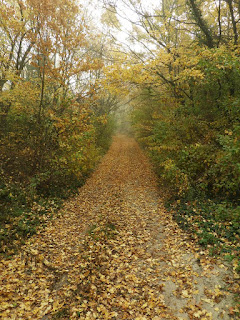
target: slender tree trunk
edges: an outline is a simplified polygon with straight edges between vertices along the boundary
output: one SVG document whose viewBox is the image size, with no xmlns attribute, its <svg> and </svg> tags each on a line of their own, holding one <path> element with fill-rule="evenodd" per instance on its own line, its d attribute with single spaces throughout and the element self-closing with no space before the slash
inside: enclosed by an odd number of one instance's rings
<svg viewBox="0 0 240 320">
<path fill-rule="evenodd" d="M 226 0 L 227 4 L 228 4 L 231 18 L 233 28 L 234 38 L 234 44 L 237 45 L 238 41 L 238 34 L 237 27 L 237 23 L 235 19 L 234 13 L 233 4 L 232 0 Z"/>
<path fill-rule="evenodd" d="M 210 30 L 207 24 L 202 15 L 202 13 L 199 7 L 196 2 L 196 0 L 188 0 L 188 3 L 192 11 L 193 16 L 196 23 L 200 29 L 203 34 L 205 38 L 205 44 L 210 48 L 214 48 L 214 41 Z"/>
<path fill-rule="evenodd" d="M 43 107 L 44 94 L 45 84 L 45 56 L 43 56 L 43 63 L 41 79 L 41 88 L 40 101 L 39 106 L 38 121 L 40 124 L 41 120 L 41 115 Z"/>
<path fill-rule="evenodd" d="M 221 16 L 221 0 L 219 0 L 218 9 L 218 46 L 217 44 L 218 48 L 221 41 L 222 35 L 222 31 Z"/>
<path fill-rule="evenodd" d="M 6 130 L 7 124 L 7 117 L 11 107 L 11 103 L 6 101 L 7 102 L 1 101 L 0 102 L 0 137 L 4 135 Z M 3 91 L 4 84 L 8 81 L 2 79 L 0 81 L 0 95 Z"/>
</svg>

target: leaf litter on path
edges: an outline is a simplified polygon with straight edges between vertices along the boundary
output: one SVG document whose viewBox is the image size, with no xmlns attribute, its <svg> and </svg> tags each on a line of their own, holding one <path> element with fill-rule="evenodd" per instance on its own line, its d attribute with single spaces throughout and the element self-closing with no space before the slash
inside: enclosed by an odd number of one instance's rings
<svg viewBox="0 0 240 320">
<path fill-rule="evenodd" d="M 157 181 L 149 163 L 134 139 L 123 136 L 116 136 L 110 149 L 93 175 L 79 191 L 79 195 L 67 201 L 61 214 L 49 223 L 48 227 L 32 237 L 16 256 L 11 260 L 0 261 L 1 275 L 0 282 L 1 288 L 0 313 L 1 319 L 39 319 L 43 320 L 66 319 L 134 319 L 138 320 L 151 319 L 155 320 L 160 319 L 204 319 L 238 319 L 233 304 L 233 295 L 228 288 L 228 284 L 235 285 L 237 280 L 223 263 L 209 257 L 181 230 L 164 209 L 157 186 Z"/>
</svg>

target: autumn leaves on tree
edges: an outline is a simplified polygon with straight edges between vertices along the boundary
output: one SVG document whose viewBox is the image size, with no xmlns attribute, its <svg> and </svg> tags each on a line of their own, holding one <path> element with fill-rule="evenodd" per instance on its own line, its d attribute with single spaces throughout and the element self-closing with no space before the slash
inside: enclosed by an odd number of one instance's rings
<svg viewBox="0 0 240 320">
<path fill-rule="evenodd" d="M 1 69 L 1 112 L 0 116 L 2 145 L 1 154 L 3 165 L 3 175 L 10 173 L 15 178 L 25 180 L 26 176 L 32 177 L 38 174 L 46 174 L 50 177 L 58 166 L 60 177 L 65 170 L 64 181 L 67 174 L 80 176 L 91 168 L 99 153 L 98 147 L 93 143 L 96 138 L 96 129 L 94 123 L 105 128 L 108 119 L 96 120 L 91 108 L 96 102 L 100 98 L 96 91 L 96 75 L 104 64 L 91 49 L 91 43 L 95 39 L 91 33 L 83 15 L 74 1 L 29 1 L 2 1 L 1 8 Z M 47 166 L 51 172 L 51 168 L 55 167 L 52 173 L 46 171 Z M 91 74 L 91 83 L 89 83 L 89 74 Z M 45 181 L 45 188 L 49 182 Z M 64 165 L 67 160 L 68 166 Z M 17 172 L 18 177 L 13 174 Z M 100 116 L 104 117 L 104 113 Z"/>
</svg>

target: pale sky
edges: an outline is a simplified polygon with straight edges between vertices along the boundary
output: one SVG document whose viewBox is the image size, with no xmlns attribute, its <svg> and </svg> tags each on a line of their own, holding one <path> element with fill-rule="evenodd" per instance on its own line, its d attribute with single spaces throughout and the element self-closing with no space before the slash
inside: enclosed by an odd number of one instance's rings
<svg viewBox="0 0 240 320">
<path fill-rule="evenodd" d="M 128 35 L 127 33 L 131 31 L 132 27 L 131 23 L 124 18 L 125 17 L 132 21 L 136 22 L 138 18 L 137 15 L 132 8 L 127 6 L 126 3 L 127 0 L 117 0 L 111 2 L 115 2 L 119 11 L 118 19 L 122 26 L 122 32 L 117 32 L 116 30 L 112 30 L 113 33 L 117 40 L 121 43 L 129 45 L 129 41 L 127 41 Z M 103 12 L 103 0 L 88 0 L 87 2 L 83 0 L 79 0 L 83 5 L 83 7 L 87 7 L 90 14 L 92 18 L 94 25 L 98 25 L 101 30 L 106 31 L 106 28 L 101 26 L 101 15 Z M 161 5 L 161 0 L 143 0 L 141 5 L 143 10 L 146 10 L 151 12 L 153 8 Z M 136 45 L 137 48 L 140 49 L 139 45 Z"/>
</svg>

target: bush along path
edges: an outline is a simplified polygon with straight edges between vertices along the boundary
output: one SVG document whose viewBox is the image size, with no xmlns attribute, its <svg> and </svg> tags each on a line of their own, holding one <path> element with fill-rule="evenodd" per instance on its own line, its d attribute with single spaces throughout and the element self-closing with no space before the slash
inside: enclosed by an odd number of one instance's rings
<svg viewBox="0 0 240 320">
<path fill-rule="evenodd" d="M 165 211 L 160 198 L 155 177 L 147 160 L 134 140 L 123 136 L 119 136 L 114 139 L 112 146 L 96 171 L 81 189 L 78 196 L 67 201 L 61 213 L 53 219 L 45 229 L 40 231 L 29 240 L 18 255 L 9 260 L 1 259 L 1 278 L 0 319 L 39 319 L 43 320 L 66 319 L 172 319 L 237 319 L 239 315 L 234 302 L 237 285 L 237 275 L 230 271 L 225 262 L 211 258 L 184 233 L 173 220 L 170 214 Z"/>
</svg>

